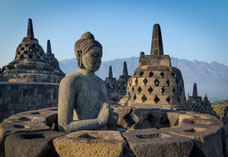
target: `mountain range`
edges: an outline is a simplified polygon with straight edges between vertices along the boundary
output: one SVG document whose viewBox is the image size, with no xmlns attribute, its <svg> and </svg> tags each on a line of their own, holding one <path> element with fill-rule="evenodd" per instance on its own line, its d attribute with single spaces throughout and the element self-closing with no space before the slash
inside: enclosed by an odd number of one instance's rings
<svg viewBox="0 0 228 157">
<path fill-rule="evenodd" d="M 199 95 L 204 97 L 206 93 L 210 101 L 224 100 L 228 100 L 228 66 L 217 62 L 213 62 L 209 63 L 195 60 L 191 61 L 184 59 L 180 59 L 171 57 L 171 63 L 173 67 L 177 67 L 181 70 L 185 85 L 185 94 L 189 93 L 191 97 L 192 93 L 193 83 L 196 82 L 198 87 L 198 91 Z M 95 73 L 104 80 L 108 75 L 109 66 L 112 66 L 113 74 L 114 77 L 119 78 L 119 75 L 121 75 L 123 70 L 123 62 L 125 61 L 127 62 L 128 72 L 130 76 L 133 73 L 134 69 L 138 67 L 138 63 L 139 59 L 138 57 L 133 57 L 129 58 L 117 59 L 102 62 L 100 69 Z M 59 63 L 62 70 L 68 75 L 72 74 L 76 71 L 77 67 L 76 58 L 72 59 L 61 60 Z"/>
</svg>

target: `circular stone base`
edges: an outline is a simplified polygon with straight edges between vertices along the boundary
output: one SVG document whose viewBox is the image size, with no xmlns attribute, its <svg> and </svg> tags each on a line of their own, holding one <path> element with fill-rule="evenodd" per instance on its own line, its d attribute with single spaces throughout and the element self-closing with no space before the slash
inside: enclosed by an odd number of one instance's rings
<svg viewBox="0 0 228 157">
<path fill-rule="evenodd" d="M 33 156 L 61 156 L 136 156 L 154 156 L 158 157 L 167 156 L 173 157 L 186 156 L 226 156 L 225 139 L 222 122 L 214 117 L 209 115 L 190 112 L 179 112 L 168 110 L 116 106 L 112 106 L 113 111 L 119 116 L 117 124 L 108 126 L 109 130 L 80 131 L 69 133 L 54 131 L 58 129 L 57 122 L 57 108 L 47 108 L 19 113 L 4 120 L 0 125 L 0 150 L 7 156 L 16 156 L 20 157 Z"/>
</svg>

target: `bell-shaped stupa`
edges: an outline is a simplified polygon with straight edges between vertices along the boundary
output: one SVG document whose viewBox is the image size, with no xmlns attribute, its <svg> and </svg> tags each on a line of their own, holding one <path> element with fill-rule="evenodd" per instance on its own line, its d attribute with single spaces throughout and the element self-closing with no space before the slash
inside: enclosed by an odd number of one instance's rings
<svg viewBox="0 0 228 157">
<path fill-rule="evenodd" d="M 65 73 L 60 69 L 58 60 L 56 59 L 54 53 L 52 53 L 51 44 L 49 39 L 47 42 L 47 50 L 46 55 L 45 59 L 46 57 L 46 62 L 50 64 L 54 69 L 55 74 L 60 75 L 58 76 L 64 77 L 65 75 Z"/>
<path fill-rule="evenodd" d="M 27 36 L 23 38 L 22 42 L 19 44 L 16 50 L 16 55 L 14 60 L 7 65 L 3 67 L 2 72 L 3 70 L 2 79 L 3 81 L 16 82 L 42 82 L 55 83 L 59 83 L 64 76 L 63 74 L 56 73 L 54 67 L 49 65 L 46 60 L 46 56 L 42 47 L 40 46 L 38 41 L 34 36 L 32 21 L 33 20 L 29 19 L 28 22 Z"/>
<path fill-rule="evenodd" d="M 186 105 L 185 93 L 184 84 L 181 72 L 178 68 L 172 67 L 169 55 L 164 55 L 163 48 L 161 32 L 159 24 L 155 24 L 153 28 L 153 34 L 152 38 L 151 51 L 150 55 L 145 55 L 144 52 L 140 52 L 139 66 L 140 67 L 136 68 L 128 82 L 127 87 L 126 94 L 123 99 L 120 100 L 120 104 L 125 105 L 139 107 L 159 108 L 164 109 L 184 110 L 188 110 L 188 107 Z"/>
</svg>

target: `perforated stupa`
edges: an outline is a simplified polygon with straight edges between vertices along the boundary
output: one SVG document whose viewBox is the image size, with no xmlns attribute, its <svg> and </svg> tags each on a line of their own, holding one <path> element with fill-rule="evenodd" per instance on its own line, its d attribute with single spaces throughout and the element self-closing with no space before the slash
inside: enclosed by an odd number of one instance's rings
<svg viewBox="0 0 228 157">
<path fill-rule="evenodd" d="M 181 72 L 178 68 L 172 67 L 169 55 L 164 55 L 163 48 L 161 32 L 159 24 L 155 24 L 153 28 L 153 34 L 152 38 L 151 51 L 150 55 L 145 55 L 144 52 L 140 52 L 139 66 L 140 67 L 136 68 L 128 82 L 127 87 L 126 94 L 123 99 L 120 100 L 120 104 L 125 105 L 139 107 L 161 108 L 164 109 L 187 110 L 188 108 L 186 105 L 185 93 L 184 84 Z"/>
<path fill-rule="evenodd" d="M 32 21 L 33 20 L 29 19 L 28 22 L 27 36 L 23 38 L 22 42 L 19 44 L 16 50 L 16 55 L 14 60 L 7 65 L 3 67 L 3 72 L 2 79 L 3 81 L 16 82 L 44 82 L 55 83 L 59 83 L 61 80 L 65 75 L 63 72 L 58 71 L 57 72 L 55 67 L 48 63 L 46 59 L 46 54 L 45 54 L 43 49 L 39 44 L 39 42 L 34 36 Z M 57 60 L 56 61 L 55 59 L 55 65 Z"/>
</svg>

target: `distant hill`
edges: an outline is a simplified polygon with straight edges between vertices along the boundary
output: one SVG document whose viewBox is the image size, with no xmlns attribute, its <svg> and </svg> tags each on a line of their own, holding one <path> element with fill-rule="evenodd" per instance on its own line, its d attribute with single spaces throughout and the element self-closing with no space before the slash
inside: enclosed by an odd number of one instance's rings
<svg viewBox="0 0 228 157">
<path fill-rule="evenodd" d="M 181 71 L 184 79 L 186 96 L 188 92 L 192 95 L 192 86 L 195 81 L 198 85 L 198 91 L 199 95 L 204 96 L 206 92 L 208 96 L 211 101 L 215 101 L 228 99 L 228 66 L 215 62 L 210 63 L 197 61 L 198 60 L 191 61 L 184 59 L 171 58 L 172 66 L 179 68 Z M 124 60 L 127 62 L 128 70 L 129 74 L 131 75 L 136 67 L 138 66 L 138 62 L 139 58 L 137 57 L 130 57 L 132 58 L 116 59 L 102 62 L 101 66 L 99 70 L 96 74 L 103 79 L 108 76 L 108 69 L 111 64 L 113 71 L 113 76 L 118 78 L 121 73 L 122 75 L 123 65 Z M 68 59 L 60 61 L 60 66 L 63 71 L 68 75 L 69 75 L 75 72 L 77 68 L 76 59 Z"/>
</svg>

